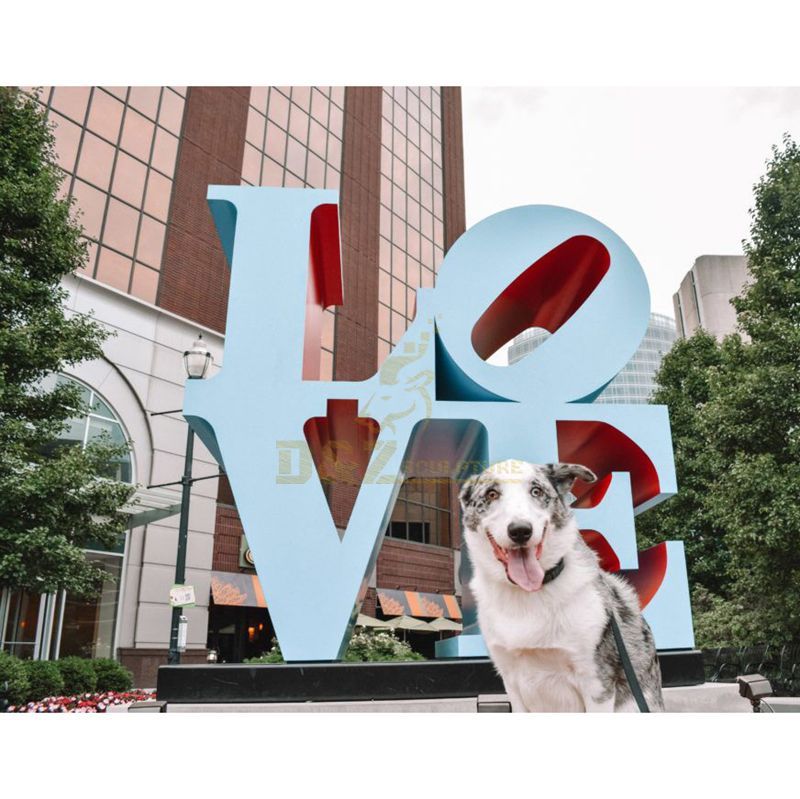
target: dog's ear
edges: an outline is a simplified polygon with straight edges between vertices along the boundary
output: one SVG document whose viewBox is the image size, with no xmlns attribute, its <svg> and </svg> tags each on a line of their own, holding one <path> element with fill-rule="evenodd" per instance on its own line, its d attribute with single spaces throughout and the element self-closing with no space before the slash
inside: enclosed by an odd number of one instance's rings
<svg viewBox="0 0 800 799">
<path fill-rule="evenodd" d="M 474 475 L 465 481 L 462 487 L 459 495 L 462 511 L 466 509 L 470 501 L 477 481 L 478 475 Z"/>
<path fill-rule="evenodd" d="M 554 464 L 547 464 L 545 467 L 548 478 L 560 495 L 563 496 L 570 492 L 576 479 L 589 483 L 595 482 L 597 478 L 593 472 L 584 466 L 577 464 L 558 463 Z"/>
</svg>

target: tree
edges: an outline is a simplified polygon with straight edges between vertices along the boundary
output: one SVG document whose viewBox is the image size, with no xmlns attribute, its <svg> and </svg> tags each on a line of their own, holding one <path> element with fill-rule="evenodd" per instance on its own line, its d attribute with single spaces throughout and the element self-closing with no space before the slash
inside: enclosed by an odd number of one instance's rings
<svg viewBox="0 0 800 799">
<path fill-rule="evenodd" d="M 782 148 L 774 147 L 766 172 L 756 186 L 750 239 L 745 245 L 751 279 L 740 296 L 733 301 L 739 325 L 749 342 L 736 338 L 727 341 L 723 367 L 713 378 L 712 398 L 705 409 L 702 422 L 707 435 L 711 435 L 720 461 L 728 464 L 728 470 L 719 476 L 717 489 L 709 494 L 709 506 L 723 525 L 730 558 L 729 570 L 733 583 L 730 598 L 743 606 L 748 621 L 742 635 L 752 640 L 800 639 L 800 147 L 785 135 Z"/>
<path fill-rule="evenodd" d="M 99 357 L 106 332 L 96 322 L 81 315 L 66 316 L 63 307 L 66 294 L 60 278 L 82 267 L 87 257 L 81 228 L 71 217 L 71 201 L 57 198 L 63 175 L 54 163 L 53 136 L 36 101 L 17 89 L 0 87 L 0 587 L 41 593 L 64 589 L 82 596 L 95 592 L 105 572 L 88 562 L 82 550 L 91 540 L 110 547 L 117 543 L 128 522 L 118 510 L 130 496 L 133 488 L 102 476 L 122 450 L 101 439 L 86 448 L 52 446 L 70 419 L 84 415 L 87 410 L 76 385 L 64 382 L 49 390 L 42 385 L 47 376 L 82 361 Z"/>
<path fill-rule="evenodd" d="M 673 427 L 679 495 L 642 517 L 643 538 L 651 542 L 672 536 L 686 540 L 688 568 L 692 579 L 696 634 L 700 645 L 750 644 L 800 639 L 800 147 L 787 135 L 781 148 L 775 146 L 765 174 L 756 185 L 750 239 L 744 246 L 751 277 L 741 295 L 733 300 L 740 332 L 729 336 L 719 345 L 704 331 L 677 345 L 665 358 L 657 378 L 660 388 L 653 400 L 668 404 Z"/>
<path fill-rule="evenodd" d="M 710 399 L 710 378 L 719 369 L 722 359 L 722 348 L 712 335 L 701 329 L 691 338 L 677 341 L 663 359 L 656 380 L 658 387 L 651 402 L 669 407 L 671 428 L 679 490 L 677 495 L 637 518 L 637 535 L 639 548 L 644 548 L 664 540 L 680 540 L 684 542 L 690 584 L 703 586 L 713 593 L 720 593 L 728 581 L 726 570 L 727 556 L 722 529 L 708 506 L 706 495 L 716 478 L 719 463 L 700 425 L 700 413 Z"/>
</svg>

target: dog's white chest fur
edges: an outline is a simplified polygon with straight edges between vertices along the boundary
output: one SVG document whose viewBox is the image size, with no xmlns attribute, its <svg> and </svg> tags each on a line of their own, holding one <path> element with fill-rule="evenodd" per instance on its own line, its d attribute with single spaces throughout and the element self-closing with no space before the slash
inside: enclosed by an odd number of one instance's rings
<svg viewBox="0 0 800 799">
<path fill-rule="evenodd" d="M 502 677 L 515 710 L 538 711 L 568 711 L 579 712 L 594 708 L 591 697 L 599 693 L 593 654 L 606 621 L 606 614 L 601 599 L 589 584 L 580 594 L 568 597 L 576 576 L 568 567 L 556 583 L 535 594 L 526 594 L 511 584 L 505 586 L 492 580 L 482 584 L 481 577 L 477 574 L 470 584 L 477 601 L 482 633 L 493 661 Z"/>
</svg>

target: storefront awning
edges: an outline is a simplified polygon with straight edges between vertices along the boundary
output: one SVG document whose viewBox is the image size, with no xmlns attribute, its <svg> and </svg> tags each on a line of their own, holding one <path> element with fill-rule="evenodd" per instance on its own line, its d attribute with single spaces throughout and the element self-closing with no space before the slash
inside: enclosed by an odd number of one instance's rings
<svg viewBox="0 0 800 799">
<path fill-rule="evenodd" d="M 443 617 L 439 617 L 430 622 L 429 626 L 433 629 L 440 632 L 451 631 L 462 632 L 462 624 Z"/>
<path fill-rule="evenodd" d="M 219 605 L 266 608 L 267 606 L 257 575 L 251 574 L 211 571 L 211 594 L 215 605 Z"/>
<path fill-rule="evenodd" d="M 408 630 L 420 632 L 432 632 L 433 629 L 429 623 L 417 618 L 406 615 L 401 616 L 392 618 L 387 620 L 388 626 L 394 629 Z"/>
<path fill-rule="evenodd" d="M 461 610 L 455 596 L 378 588 L 377 594 L 383 613 L 388 616 L 406 615 L 425 618 L 434 617 L 440 617 L 458 619 L 462 618 Z"/>
<path fill-rule="evenodd" d="M 176 489 L 163 488 L 138 488 L 127 504 L 120 511 L 129 515 L 129 527 L 134 528 L 160 520 L 179 513 L 181 506 L 181 492 Z"/>
<path fill-rule="evenodd" d="M 387 622 L 362 614 L 358 614 L 356 623 L 356 627 L 374 628 L 385 629 L 389 629 L 391 625 Z"/>
</svg>

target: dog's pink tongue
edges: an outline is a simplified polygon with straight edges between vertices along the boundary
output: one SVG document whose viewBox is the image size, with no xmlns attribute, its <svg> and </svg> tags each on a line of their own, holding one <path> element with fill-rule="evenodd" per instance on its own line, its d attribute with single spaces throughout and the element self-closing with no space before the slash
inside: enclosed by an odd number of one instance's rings
<svg viewBox="0 0 800 799">
<path fill-rule="evenodd" d="M 510 579 L 523 590 L 533 592 L 541 588 L 545 573 L 534 553 L 533 547 L 508 549 L 508 561 L 507 572 Z"/>
</svg>

